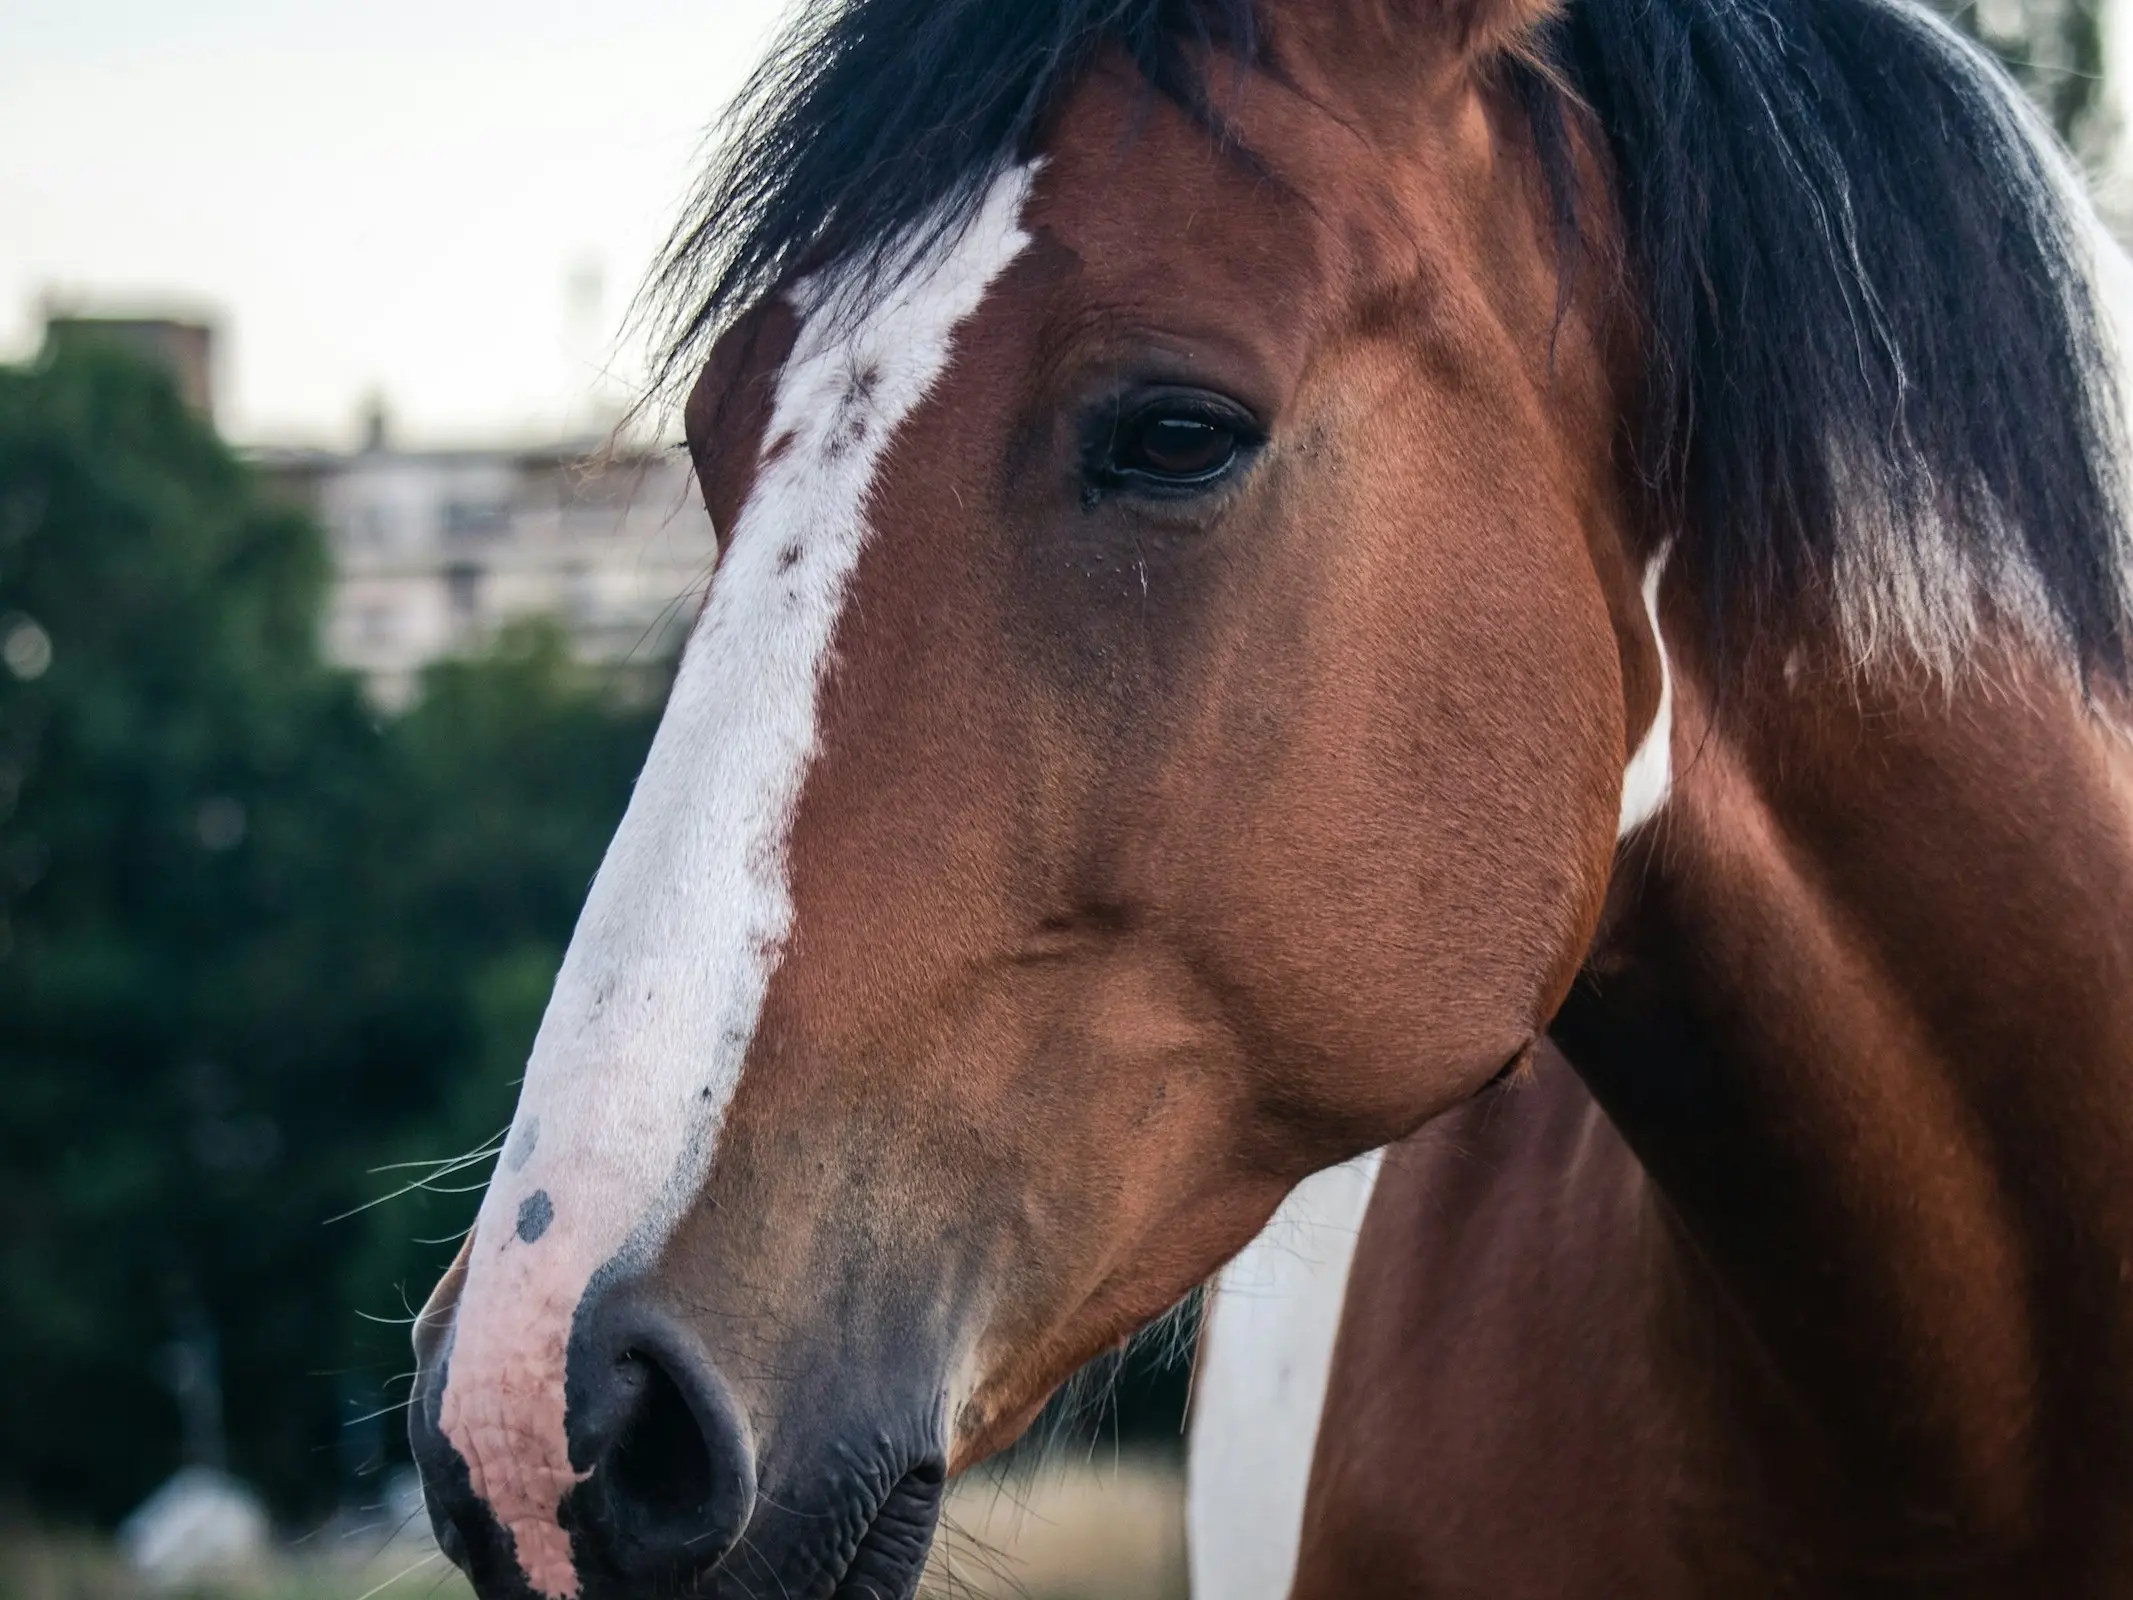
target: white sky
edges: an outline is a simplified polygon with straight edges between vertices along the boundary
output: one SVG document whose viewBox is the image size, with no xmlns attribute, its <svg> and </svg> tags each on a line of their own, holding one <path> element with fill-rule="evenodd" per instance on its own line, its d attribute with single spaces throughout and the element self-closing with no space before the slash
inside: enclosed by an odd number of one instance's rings
<svg viewBox="0 0 2133 1600">
<path fill-rule="evenodd" d="M 769 39 L 778 0 L 0 0 L 0 360 L 33 350 L 46 294 L 77 310 L 186 308 L 211 314 L 222 334 L 218 400 L 224 429 L 243 441 L 349 441 L 365 395 L 382 394 L 399 435 L 423 441 L 519 437 L 600 425 L 599 404 L 632 394 L 638 356 L 619 337 L 630 298 L 698 170 L 702 132 Z M 2112 28 L 2114 69 L 2133 47 L 2125 27 Z"/>
<path fill-rule="evenodd" d="M 763 49 L 781 7 L 771 0 L 0 0 L 0 360 L 32 352 L 46 294 L 80 310 L 183 308 L 212 314 L 221 331 L 218 407 L 225 430 L 241 440 L 347 442 L 365 394 L 382 393 L 399 435 L 426 440 L 512 437 L 591 425 L 603 367 L 619 357 L 609 395 L 627 392 L 635 357 L 618 340 L 628 302 L 696 174 L 704 129 Z"/>
</svg>

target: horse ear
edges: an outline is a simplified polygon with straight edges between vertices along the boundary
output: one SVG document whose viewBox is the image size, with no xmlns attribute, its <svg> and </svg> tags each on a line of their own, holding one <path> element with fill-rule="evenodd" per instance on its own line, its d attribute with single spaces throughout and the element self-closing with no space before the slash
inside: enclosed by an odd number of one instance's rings
<svg viewBox="0 0 2133 1600">
<path fill-rule="evenodd" d="M 1480 56 L 1516 48 L 1527 36 L 1561 8 L 1561 0 L 1419 0 L 1424 7 L 1437 13 L 1440 21 L 1449 26 L 1454 44 L 1467 56 Z"/>
<path fill-rule="evenodd" d="M 1286 24 L 1332 48 L 1393 46 L 1395 59 L 1401 55 L 1400 44 L 1419 46 L 1441 61 L 1446 54 L 1469 61 L 1517 49 L 1533 31 L 1562 9 L 1564 0 L 1271 0 L 1270 9 L 1279 8 Z"/>
<path fill-rule="evenodd" d="M 1452 71 L 1463 75 L 1471 66 L 1522 48 L 1537 29 L 1562 10 L 1566 0 L 1262 0 L 1278 54 L 1284 36 L 1305 53 L 1324 58 L 1330 72 L 1390 73 L 1408 85 L 1418 67 L 1425 73 Z M 1398 102 L 1407 104 L 1407 89 L 1397 89 Z"/>
</svg>

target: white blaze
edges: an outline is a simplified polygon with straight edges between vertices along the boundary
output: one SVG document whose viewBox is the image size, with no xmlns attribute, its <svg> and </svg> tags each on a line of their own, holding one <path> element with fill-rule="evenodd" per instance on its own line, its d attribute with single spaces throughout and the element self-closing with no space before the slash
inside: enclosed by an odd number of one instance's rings
<svg viewBox="0 0 2133 1600">
<path fill-rule="evenodd" d="M 440 1426 L 468 1464 L 472 1485 L 515 1539 L 518 1561 L 536 1590 L 562 1598 L 579 1587 L 557 1507 L 575 1481 L 564 1430 L 565 1359 L 572 1320 L 591 1277 L 613 1259 L 654 1253 L 701 1188 L 793 916 L 785 845 L 817 739 L 817 698 L 850 577 L 868 537 L 868 494 L 891 436 L 948 367 L 954 331 L 1028 239 L 1019 224 L 1033 169 L 1018 166 L 996 179 L 971 225 L 900 276 L 900 285 L 862 318 L 834 316 L 839 286 L 810 280 L 793 297 L 803 320 L 780 380 L 756 478 L 688 645 L 647 763 L 586 903 L 535 1043 L 506 1152 L 480 1211 L 454 1328 Z"/>
</svg>

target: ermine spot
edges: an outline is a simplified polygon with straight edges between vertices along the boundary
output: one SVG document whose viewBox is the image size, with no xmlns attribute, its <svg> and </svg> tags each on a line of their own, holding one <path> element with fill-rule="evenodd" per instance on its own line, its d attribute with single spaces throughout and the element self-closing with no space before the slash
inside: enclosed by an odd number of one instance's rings
<svg viewBox="0 0 2133 1600">
<path fill-rule="evenodd" d="M 504 1160 L 505 1171 L 514 1174 L 523 1169 L 534 1153 L 537 1146 L 540 1132 L 540 1122 L 538 1117 L 533 1117 L 514 1132 L 509 1142 Z"/>
<path fill-rule="evenodd" d="M 548 1194 L 544 1188 L 534 1192 L 523 1200 L 518 1210 L 516 1225 L 517 1236 L 523 1243 L 532 1244 L 541 1238 L 553 1220 L 554 1206 Z"/>
</svg>

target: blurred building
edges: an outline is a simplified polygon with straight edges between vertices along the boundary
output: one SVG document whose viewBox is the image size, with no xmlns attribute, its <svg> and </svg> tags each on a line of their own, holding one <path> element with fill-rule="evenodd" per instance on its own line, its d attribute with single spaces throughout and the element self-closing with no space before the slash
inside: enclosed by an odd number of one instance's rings
<svg viewBox="0 0 2133 1600">
<path fill-rule="evenodd" d="M 47 353 L 92 344 L 116 346 L 167 369 L 186 403 L 203 418 L 213 421 L 213 327 L 204 321 L 167 316 L 98 316 L 69 314 L 48 309 L 44 322 L 45 346 Z"/>
<path fill-rule="evenodd" d="M 327 531 L 337 571 L 322 638 L 328 657 L 363 674 L 377 703 L 394 709 L 410 701 L 425 664 L 480 649 L 511 621 L 549 615 L 561 621 L 580 660 L 652 678 L 665 668 L 694 614 L 715 557 L 715 541 L 686 457 L 678 451 L 603 452 L 586 443 L 513 449 L 421 449 L 396 446 L 374 412 L 364 447 L 354 453 L 261 449 L 251 459 L 281 494 L 309 508 Z"/>
<path fill-rule="evenodd" d="M 373 404 L 358 451 L 268 448 L 245 452 L 274 493 L 313 514 L 327 532 L 336 571 L 321 640 L 330 660 L 364 674 L 374 700 L 391 709 L 407 704 L 429 662 L 482 649 L 510 622 L 545 615 L 561 622 L 579 660 L 658 683 L 696 609 L 715 556 L 715 541 L 686 457 L 676 450 L 609 450 L 600 439 L 516 448 L 411 448 L 391 439 L 382 408 Z M 214 331 L 208 320 L 175 315 L 90 315 L 46 305 L 43 330 L 47 354 L 92 344 L 122 348 L 167 369 L 188 404 L 212 423 Z"/>
</svg>

